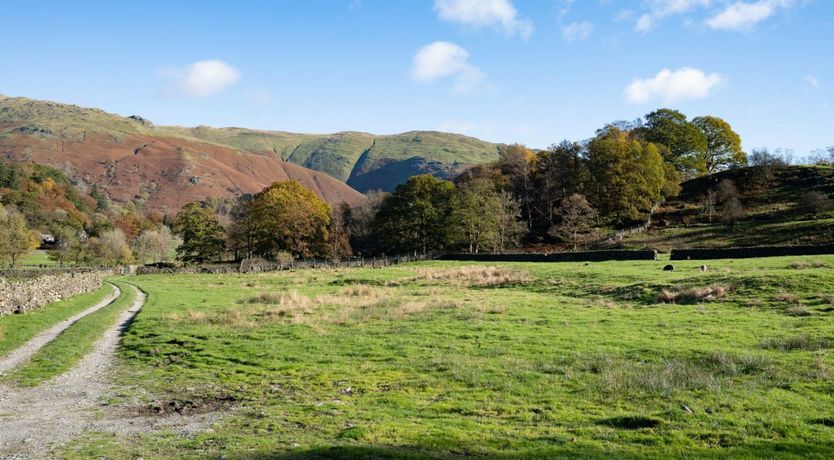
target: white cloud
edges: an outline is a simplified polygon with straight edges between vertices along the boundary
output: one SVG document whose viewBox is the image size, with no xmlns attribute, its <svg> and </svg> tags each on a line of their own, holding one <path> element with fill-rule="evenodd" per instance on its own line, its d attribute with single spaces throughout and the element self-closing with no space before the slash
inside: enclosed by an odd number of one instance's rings
<svg viewBox="0 0 834 460">
<path fill-rule="evenodd" d="M 761 0 L 753 2 L 736 2 L 728 6 L 723 10 L 706 21 L 706 25 L 710 28 L 716 30 L 739 31 L 744 31 L 752 29 L 755 25 L 767 19 L 777 12 L 780 8 L 790 8 L 794 4 L 793 0 Z"/>
<path fill-rule="evenodd" d="M 650 30 L 653 26 L 654 22 L 652 16 L 648 14 L 642 14 L 638 19 L 635 27 L 637 31 L 642 32 L 646 32 Z"/>
<path fill-rule="evenodd" d="M 469 93 L 478 89 L 487 82 L 487 75 L 478 68 L 469 63 L 469 53 L 463 48 L 456 44 L 442 41 L 436 41 L 419 49 L 413 58 L 411 74 L 413 79 L 422 82 L 431 82 L 446 78 L 454 78 L 454 91 L 458 93 Z"/>
<path fill-rule="evenodd" d="M 502 29 L 507 35 L 518 35 L 526 39 L 531 35 L 534 29 L 532 22 L 527 19 L 519 17 L 517 11 L 510 0 L 435 0 L 434 9 L 442 20 L 474 27 L 490 27 Z"/>
<path fill-rule="evenodd" d="M 205 60 L 195 62 L 183 68 L 175 69 L 163 69 L 160 74 L 171 79 L 177 93 L 188 96 L 197 97 L 205 97 L 215 95 L 238 82 L 242 74 L 238 69 L 220 60 Z"/>
<path fill-rule="evenodd" d="M 567 42 L 584 41 L 590 36 L 594 28 L 593 24 L 587 21 L 575 22 L 561 27 L 562 38 Z"/>
<path fill-rule="evenodd" d="M 724 77 L 716 73 L 706 74 L 701 70 L 693 68 L 683 68 L 673 71 L 664 68 L 654 77 L 647 79 L 634 79 L 624 91 L 625 99 L 634 104 L 645 104 L 652 101 L 672 102 L 689 99 L 698 99 L 707 97 L 714 88 L 725 81 Z"/>
<path fill-rule="evenodd" d="M 804 76 L 804 80 L 811 86 L 815 88 L 819 86 L 820 83 L 818 78 L 817 77 L 812 75 Z"/>
<path fill-rule="evenodd" d="M 697 8 L 709 6 L 713 0 L 650 0 L 647 2 L 648 12 L 640 16 L 635 25 L 635 29 L 640 32 L 647 32 L 652 29 L 657 21 L 670 16 L 683 14 Z"/>
</svg>

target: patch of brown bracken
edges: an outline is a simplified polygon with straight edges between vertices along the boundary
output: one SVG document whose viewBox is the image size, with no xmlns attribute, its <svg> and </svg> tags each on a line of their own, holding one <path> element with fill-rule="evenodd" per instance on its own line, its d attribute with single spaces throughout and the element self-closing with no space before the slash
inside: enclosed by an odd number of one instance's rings
<svg viewBox="0 0 834 460">
<path fill-rule="evenodd" d="M 659 303 L 685 304 L 694 304 L 714 301 L 725 296 L 728 290 L 727 286 L 719 285 L 711 285 L 704 287 L 693 287 L 676 289 L 674 288 L 663 288 L 656 296 L 656 301 Z"/>
<path fill-rule="evenodd" d="M 500 286 L 526 283 L 533 280 L 529 273 L 519 270 L 505 267 L 472 265 L 448 269 L 425 268 L 416 270 L 419 275 L 411 280 L 416 281 L 422 280 L 432 282 L 448 283 L 458 286 L 494 287 Z"/>
</svg>

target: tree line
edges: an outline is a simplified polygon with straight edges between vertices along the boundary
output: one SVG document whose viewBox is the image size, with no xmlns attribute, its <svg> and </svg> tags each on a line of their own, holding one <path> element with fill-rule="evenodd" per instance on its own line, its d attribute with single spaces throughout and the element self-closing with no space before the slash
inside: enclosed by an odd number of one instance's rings
<svg viewBox="0 0 834 460">
<path fill-rule="evenodd" d="M 573 250 L 597 238 L 597 227 L 621 228 L 642 220 L 662 199 L 679 194 L 681 180 L 748 164 L 739 136 L 726 121 L 712 115 L 688 119 L 684 114 L 667 108 L 649 113 L 644 120 L 611 123 L 598 130 L 593 138 L 582 142 L 563 141 L 538 152 L 519 144 L 501 146 L 496 163 L 472 167 L 451 181 L 427 175 L 413 176 L 391 193 L 370 192 L 360 204 L 331 207 L 294 181 L 276 183 L 258 194 L 243 196 L 225 210 L 231 223 L 225 230 L 206 203 L 188 205 L 175 219 L 175 228 L 181 231 L 184 243 L 179 252 L 184 261 L 206 261 L 230 252 L 236 259 L 258 257 L 273 259 L 283 256 L 340 258 L 355 255 L 426 253 L 445 250 L 502 252 L 522 244 L 558 244 Z"/>
</svg>

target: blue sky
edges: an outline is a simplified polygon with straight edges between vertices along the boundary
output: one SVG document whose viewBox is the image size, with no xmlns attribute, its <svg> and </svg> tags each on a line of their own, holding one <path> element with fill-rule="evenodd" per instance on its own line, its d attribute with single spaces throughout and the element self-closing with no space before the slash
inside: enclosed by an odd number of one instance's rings
<svg viewBox="0 0 834 460">
<path fill-rule="evenodd" d="M 382 134 L 418 129 L 438 129 L 463 133 L 498 142 L 520 142 L 540 148 L 562 139 L 583 140 L 608 121 L 635 119 L 658 107 L 673 107 L 691 116 L 711 114 L 726 118 L 742 136 L 744 147 L 793 148 L 797 156 L 834 144 L 834 1 L 820 0 L 322 0 L 225 2 L 191 1 L 159 2 L 5 2 L 0 36 L 5 55 L 0 66 L 0 93 L 93 106 L 124 115 L 139 114 L 158 124 L 236 126 L 303 132 L 365 131 Z"/>
</svg>

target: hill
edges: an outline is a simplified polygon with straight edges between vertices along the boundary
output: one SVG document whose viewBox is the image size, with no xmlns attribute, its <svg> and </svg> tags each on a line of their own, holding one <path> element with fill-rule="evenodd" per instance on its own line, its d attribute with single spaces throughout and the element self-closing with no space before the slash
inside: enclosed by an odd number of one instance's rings
<svg viewBox="0 0 834 460">
<path fill-rule="evenodd" d="M 170 135 L 196 139 L 234 147 L 263 154 L 274 154 L 287 161 L 315 170 L 324 172 L 363 192 L 374 189 L 391 190 L 412 175 L 429 173 L 448 179 L 469 166 L 494 161 L 498 158 L 498 145 L 462 135 L 430 131 L 415 131 L 392 135 L 375 135 L 359 132 L 343 132 L 332 134 L 319 135 L 245 129 L 241 128 L 213 128 L 200 126 L 195 128 L 169 127 L 159 127 L 157 131 Z"/>
<path fill-rule="evenodd" d="M 290 179 L 297 180 L 331 203 L 356 202 L 362 195 L 330 175 L 286 162 L 276 155 L 252 152 L 211 142 L 169 135 L 141 117 L 122 117 L 99 110 L 58 103 L 20 98 L 2 97 L 0 101 L 0 156 L 6 160 L 46 164 L 58 167 L 84 190 L 96 183 L 116 202 L 138 202 L 148 209 L 165 213 L 175 212 L 187 203 L 208 198 L 223 198 L 246 193 L 257 192 L 274 181 Z"/>
<path fill-rule="evenodd" d="M 834 196 L 834 168 L 830 166 L 787 166 L 774 168 L 752 167 L 735 169 L 698 178 L 684 183 L 681 194 L 676 198 L 668 201 L 655 214 L 650 231 L 625 238 L 622 243 L 627 247 L 653 247 L 664 251 L 672 248 L 754 246 L 810 244 L 834 244 L 834 211 L 829 197 Z M 735 224 L 720 222 L 720 208 L 711 222 L 702 202 L 707 191 L 717 189 L 724 180 L 733 181 L 744 213 Z"/>
</svg>

